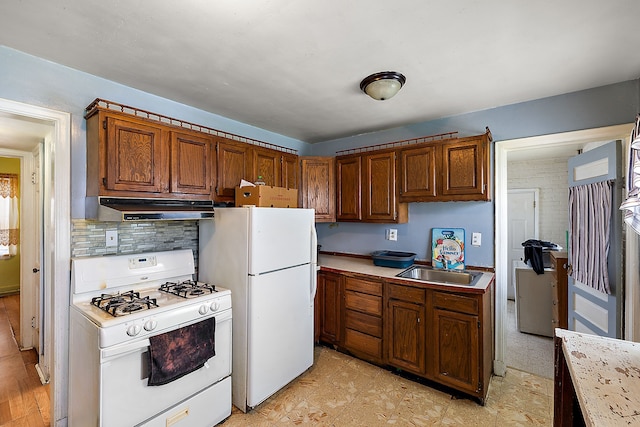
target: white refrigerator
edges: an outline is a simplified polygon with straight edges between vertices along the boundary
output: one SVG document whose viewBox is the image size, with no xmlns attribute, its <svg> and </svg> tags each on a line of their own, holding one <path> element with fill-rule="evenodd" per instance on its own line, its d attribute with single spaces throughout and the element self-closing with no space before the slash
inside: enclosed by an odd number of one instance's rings
<svg viewBox="0 0 640 427">
<path fill-rule="evenodd" d="M 313 209 L 241 207 L 216 209 L 213 220 L 200 221 L 198 279 L 231 289 L 232 296 L 233 323 L 232 328 L 232 403 L 244 412 L 258 405 L 313 365 L 314 332 L 313 328 L 314 298 L 316 290 L 317 241 Z"/>
</svg>

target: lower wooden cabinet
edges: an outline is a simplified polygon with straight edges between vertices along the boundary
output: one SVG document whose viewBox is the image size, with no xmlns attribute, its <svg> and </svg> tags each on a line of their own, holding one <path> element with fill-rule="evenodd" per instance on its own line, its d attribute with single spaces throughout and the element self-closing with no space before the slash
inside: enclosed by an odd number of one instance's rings
<svg viewBox="0 0 640 427">
<path fill-rule="evenodd" d="M 376 363 L 383 363 L 383 285 L 381 281 L 364 279 L 360 277 L 344 276 L 344 338 L 342 344 L 344 349 L 361 358 Z"/>
<path fill-rule="evenodd" d="M 392 366 L 423 376 L 426 372 L 426 356 L 425 352 L 426 330 L 426 308 L 425 304 L 426 290 L 412 287 L 393 284 L 388 284 L 387 289 L 388 298 L 386 307 L 387 311 L 385 317 L 386 321 L 387 363 Z"/>
<path fill-rule="evenodd" d="M 433 312 L 433 375 L 439 382 L 474 393 L 480 391 L 479 376 L 478 349 L 478 332 L 479 326 L 477 316 L 435 308 Z"/>
<path fill-rule="evenodd" d="M 431 365 L 427 376 L 440 383 L 475 396 L 483 403 L 487 393 L 492 372 L 493 350 L 493 332 L 491 318 L 491 288 L 484 294 L 473 294 L 465 295 L 461 293 L 434 291 L 430 293 L 431 319 L 428 335 L 428 339 L 433 345 L 428 348 L 427 356 Z"/>
<path fill-rule="evenodd" d="M 316 312 L 320 326 L 319 340 L 364 360 L 383 366 L 396 368 L 425 378 L 465 393 L 476 398 L 483 404 L 486 397 L 492 372 L 493 354 L 493 335 L 492 312 L 493 282 L 484 293 L 465 292 L 464 288 L 452 288 L 451 292 L 413 282 L 389 281 L 371 276 L 351 273 L 320 272 L 318 286 L 319 307 Z"/>
<path fill-rule="evenodd" d="M 336 345 L 340 342 L 341 334 L 341 320 L 342 290 L 341 288 L 342 278 L 339 274 L 328 272 L 318 272 L 317 295 L 316 299 L 317 303 L 316 314 L 317 317 L 315 323 L 318 329 L 317 338 L 321 341 L 332 345 Z"/>
</svg>

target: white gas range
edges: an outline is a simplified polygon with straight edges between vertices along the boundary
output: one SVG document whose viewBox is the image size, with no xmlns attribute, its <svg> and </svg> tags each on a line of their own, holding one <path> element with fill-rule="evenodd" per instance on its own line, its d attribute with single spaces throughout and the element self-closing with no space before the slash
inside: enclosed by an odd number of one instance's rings
<svg viewBox="0 0 640 427">
<path fill-rule="evenodd" d="M 190 249 L 163 252 L 73 259 L 70 320 L 70 348 L 69 423 L 73 426 L 213 426 L 231 414 L 231 291 L 214 284 L 193 281 L 194 259 Z"/>
</svg>

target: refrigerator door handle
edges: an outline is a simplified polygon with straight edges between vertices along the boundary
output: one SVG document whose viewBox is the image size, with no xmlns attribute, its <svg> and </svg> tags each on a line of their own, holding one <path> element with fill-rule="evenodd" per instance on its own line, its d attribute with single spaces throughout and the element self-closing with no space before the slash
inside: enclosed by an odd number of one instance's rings
<svg viewBox="0 0 640 427">
<path fill-rule="evenodd" d="M 318 258 L 318 249 L 317 244 L 318 244 L 316 228 L 315 227 L 315 223 L 312 223 L 311 228 L 311 263 L 317 265 L 318 263 L 317 256 Z"/>
<path fill-rule="evenodd" d="M 317 287 L 318 256 L 317 239 L 317 234 L 315 226 L 315 223 L 312 223 L 311 230 L 311 267 L 312 265 L 311 274 L 311 307 L 313 308 Z"/>
</svg>

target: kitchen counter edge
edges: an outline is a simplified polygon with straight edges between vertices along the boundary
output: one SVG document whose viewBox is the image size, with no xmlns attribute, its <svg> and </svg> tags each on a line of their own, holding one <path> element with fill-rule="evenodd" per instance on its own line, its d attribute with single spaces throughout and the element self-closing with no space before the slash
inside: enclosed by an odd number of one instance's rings
<svg viewBox="0 0 640 427">
<path fill-rule="evenodd" d="M 341 273 L 353 273 L 370 276 L 380 279 L 395 283 L 405 284 L 432 289 L 461 291 L 482 294 L 486 292 L 495 279 L 494 273 L 486 272 L 481 272 L 483 277 L 473 286 L 460 285 L 452 284 L 430 283 L 419 280 L 395 277 L 396 275 L 407 269 L 405 268 L 395 268 L 376 266 L 371 259 L 319 254 L 318 263 L 319 271 L 323 271 Z"/>
</svg>

